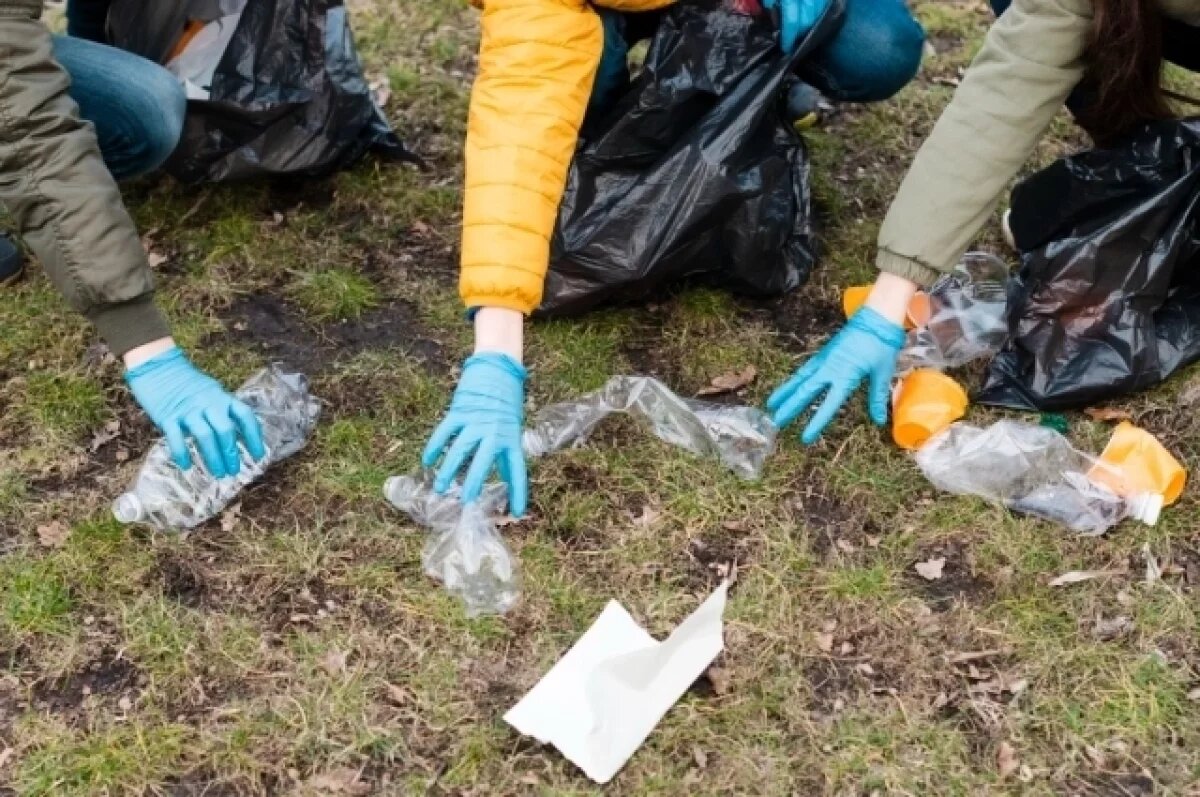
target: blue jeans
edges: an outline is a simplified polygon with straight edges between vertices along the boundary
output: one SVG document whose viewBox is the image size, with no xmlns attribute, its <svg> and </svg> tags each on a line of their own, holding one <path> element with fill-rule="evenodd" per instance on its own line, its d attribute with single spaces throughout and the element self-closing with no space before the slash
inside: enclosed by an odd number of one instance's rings
<svg viewBox="0 0 1200 797">
<path fill-rule="evenodd" d="M 915 77 L 922 59 L 925 37 L 924 30 L 910 13 L 904 0 L 847 0 L 842 23 L 836 34 L 800 66 L 799 75 L 831 99 L 849 102 L 868 102 L 885 100 L 896 93 Z M 628 79 L 626 60 L 629 45 L 622 16 L 619 12 L 600 9 L 605 35 L 604 50 L 593 91 L 592 107 L 604 105 L 621 90 Z"/>
<path fill-rule="evenodd" d="M 153 171 L 164 163 L 177 146 L 182 132 L 186 108 L 186 98 L 180 83 L 164 68 L 139 56 L 99 43 L 69 36 L 55 36 L 54 41 L 54 56 L 71 77 L 70 95 L 79 106 L 81 117 L 93 124 L 101 153 L 111 173 L 118 180 L 130 179 Z"/>
</svg>

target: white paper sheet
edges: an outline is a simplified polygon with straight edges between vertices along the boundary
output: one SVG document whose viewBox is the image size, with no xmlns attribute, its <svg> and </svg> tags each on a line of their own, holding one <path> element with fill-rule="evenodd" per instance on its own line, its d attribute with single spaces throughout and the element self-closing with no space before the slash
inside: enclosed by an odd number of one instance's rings
<svg viewBox="0 0 1200 797">
<path fill-rule="evenodd" d="M 505 715 L 504 720 L 522 733 L 552 745 L 597 783 L 608 783 L 636 751 L 665 714 L 708 667 L 723 648 L 723 618 L 729 583 L 725 582 L 662 643 L 653 639 L 618 602 L 611 600 L 594 624 L 535 687 Z"/>
</svg>

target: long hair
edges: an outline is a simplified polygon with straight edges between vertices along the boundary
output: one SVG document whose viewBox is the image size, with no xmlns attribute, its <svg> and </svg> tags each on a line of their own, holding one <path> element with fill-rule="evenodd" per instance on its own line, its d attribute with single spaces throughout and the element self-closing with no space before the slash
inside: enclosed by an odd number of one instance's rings
<svg viewBox="0 0 1200 797">
<path fill-rule="evenodd" d="M 1123 135 L 1142 122 L 1171 117 L 1171 111 L 1161 85 L 1163 61 L 1163 24 L 1160 10 L 1155 0 L 1094 0 L 1094 20 L 1086 54 L 1087 68 L 1085 83 L 1090 102 L 1078 120 L 1098 143 L 1105 144 Z"/>
</svg>

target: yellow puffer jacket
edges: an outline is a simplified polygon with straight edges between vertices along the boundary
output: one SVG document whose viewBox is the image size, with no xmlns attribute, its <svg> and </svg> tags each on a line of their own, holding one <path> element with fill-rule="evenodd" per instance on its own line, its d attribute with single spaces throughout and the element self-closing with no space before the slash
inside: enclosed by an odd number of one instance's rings
<svg viewBox="0 0 1200 797">
<path fill-rule="evenodd" d="M 592 4 L 578 0 L 474 0 L 482 10 L 482 34 L 478 70 L 470 105 L 465 157 L 466 170 L 460 292 L 467 307 L 504 307 L 528 314 L 540 304 L 549 255 L 549 245 L 570 164 L 603 49 L 602 23 Z M 671 4 L 672 0 L 603 0 L 597 4 L 622 11 L 649 11 Z"/>
</svg>

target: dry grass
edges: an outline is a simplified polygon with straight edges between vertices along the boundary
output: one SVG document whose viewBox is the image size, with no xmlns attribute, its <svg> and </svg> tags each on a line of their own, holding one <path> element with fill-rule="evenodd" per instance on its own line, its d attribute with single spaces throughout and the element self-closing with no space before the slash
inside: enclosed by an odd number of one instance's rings
<svg viewBox="0 0 1200 797">
<path fill-rule="evenodd" d="M 696 684 L 607 791 L 620 794 L 1188 794 L 1200 777 L 1200 731 L 1195 718 L 1200 508 L 1191 494 L 1153 530 L 1128 525 L 1103 539 L 1080 539 L 971 501 L 935 496 L 881 432 L 847 420 L 811 452 L 789 437 L 761 483 L 749 485 L 618 423 L 588 445 L 534 465 L 532 519 L 505 530 L 525 569 L 524 600 L 508 618 L 465 621 L 458 606 L 419 572 L 420 532 L 383 505 L 379 489 L 387 474 L 411 470 L 470 343 L 454 291 L 460 149 L 475 38 L 475 13 L 453 0 L 353 1 L 368 71 L 391 79 L 391 116 L 434 167 L 422 173 L 370 162 L 298 192 L 257 185 L 184 190 L 168 181 L 131 187 L 127 198 L 166 256 L 161 292 L 183 338 L 202 365 L 235 382 L 273 357 L 307 368 L 328 409 L 311 448 L 245 495 L 232 531 L 213 524 L 183 539 L 132 532 L 108 520 L 108 502 L 129 479 L 153 434 L 120 385 L 119 375 L 40 274 L 0 298 L 0 751 L 0 793 L 213 795 L 337 793 L 499 795 L 600 793 L 558 755 L 508 730 L 500 716 L 578 636 L 610 598 L 617 598 L 654 632 L 669 630 L 716 583 L 712 564 L 737 558 L 741 574 L 729 610 L 724 678 Z M 951 93 L 933 78 L 953 77 L 974 51 L 989 20 L 983 2 L 917 1 L 937 52 L 918 81 L 890 104 L 844 110 L 811 136 L 828 253 L 811 285 L 783 301 L 755 305 L 697 289 L 647 308 L 604 311 L 577 322 L 536 324 L 530 334 L 535 405 L 597 387 L 612 372 L 656 373 L 687 395 L 730 367 L 756 365 L 755 402 L 836 324 L 839 287 L 870 277 L 873 235 L 905 165 Z M 1172 408 L 1183 378 L 1128 405 L 1192 463 L 1200 452 L 1200 426 Z M 1059 589 L 1046 582 L 1062 570 L 1129 568 L 1126 574 Z M 1142 545 L 1181 570 L 1155 586 L 1140 581 Z M 1064 119 L 1037 155 L 1043 161 L 1080 142 Z M 71 526 L 65 546 L 43 549 L 35 530 L 57 519 Z M 1091 631 L 1097 618 L 1129 617 L 1129 632 L 1105 641 Z M 1090 446 L 1103 439 L 1103 426 L 1072 416 L 1072 434 Z M 942 580 L 923 581 L 912 566 L 936 555 L 948 560 Z M 997 770 L 1000 745 L 1010 745 L 1020 765 L 1007 780 Z M 92 452 L 93 435 L 116 419 L 120 434 Z M 648 505 L 658 513 L 651 524 L 633 522 Z M 997 248 L 994 228 L 980 245 Z"/>
</svg>

